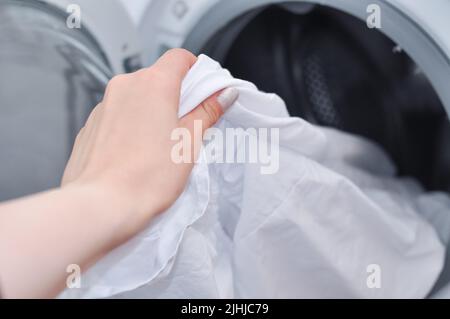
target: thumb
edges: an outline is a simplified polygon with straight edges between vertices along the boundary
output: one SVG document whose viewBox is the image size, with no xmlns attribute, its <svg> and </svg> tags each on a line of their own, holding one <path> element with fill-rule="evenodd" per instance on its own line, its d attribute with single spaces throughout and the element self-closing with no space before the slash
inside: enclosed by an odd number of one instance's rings
<svg viewBox="0 0 450 319">
<path fill-rule="evenodd" d="M 237 99 L 239 95 L 239 91 L 235 88 L 228 88 L 214 94 L 208 98 L 193 110 L 182 118 L 180 121 L 180 125 L 188 129 L 193 135 L 194 131 L 194 121 L 202 121 L 202 133 L 204 133 L 208 128 L 212 127 L 229 108 L 234 104 Z"/>
</svg>

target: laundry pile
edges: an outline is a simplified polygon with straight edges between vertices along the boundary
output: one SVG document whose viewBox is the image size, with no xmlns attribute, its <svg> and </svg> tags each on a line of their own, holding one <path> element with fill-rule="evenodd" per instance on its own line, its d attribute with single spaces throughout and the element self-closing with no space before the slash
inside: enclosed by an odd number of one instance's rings
<svg viewBox="0 0 450 319">
<path fill-rule="evenodd" d="M 284 103 L 277 95 L 260 92 L 253 84 L 234 78 L 216 62 L 202 54 L 185 79 L 181 89 L 180 118 L 213 93 L 227 87 L 237 87 L 241 93 L 239 99 L 215 127 L 224 133 L 228 128 L 241 128 L 231 151 L 236 154 L 249 148 L 248 140 L 263 129 L 279 133 L 276 139 L 269 139 L 269 150 L 276 151 L 276 169 L 267 172 L 267 162 L 242 162 L 208 163 L 206 151 L 208 145 L 219 142 L 213 139 L 205 142 L 200 161 L 196 164 L 184 193 L 168 211 L 161 215 L 143 232 L 102 259 L 82 276 L 80 289 L 66 289 L 60 297 L 102 298 L 106 297 L 133 298 L 360 298 L 422 298 L 427 296 L 441 273 L 445 258 L 445 247 L 450 237 L 449 196 L 437 193 L 428 194 L 412 179 L 396 177 L 396 168 L 384 152 L 370 141 L 331 129 L 312 125 L 301 119 L 289 117 Z M 225 151 L 226 144 L 215 145 Z"/>
</svg>

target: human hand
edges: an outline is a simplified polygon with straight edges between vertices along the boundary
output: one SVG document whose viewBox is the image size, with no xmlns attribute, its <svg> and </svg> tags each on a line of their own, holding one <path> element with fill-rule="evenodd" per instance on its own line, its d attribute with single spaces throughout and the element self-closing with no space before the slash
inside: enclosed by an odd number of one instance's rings
<svg viewBox="0 0 450 319">
<path fill-rule="evenodd" d="M 153 66 L 131 74 L 116 76 L 108 85 L 103 100 L 94 110 L 78 136 L 63 178 L 62 187 L 0 204 L 0 272 L 3 296 L 13 298 L 55 297 L 66 285 L 68 265 L 77 265 L 84 271 L 110 251 L 144 228 L 154 216 L 168 208 L 183 191 L 198 151 L 194 145 L 201 145 L 201 136 L 193 133 L 195 120 L 200 120 L 204 130 L 212 126 L 237 98 L 237 90 L 227 89 L 212 96 L 182 119 L 177 118 L 181 84 L 185 75 L 196 60 L 195 56 L 184 50 L 176 49 L 168 52 Z M 191 136 L 200 140 L 191 142 L 194 152 L 190 149 L 193 159 L 190 163 L 177 164 L 171 157 L 173 147 L 177 142 L 170 138 L 176 128 L 187 128 Z"/>
<path fill-rule="evenodd" d="M 126 236 L 131 236 L 147 224 L 154 215 L 167 209 L 176 200 L 183 190 L 195 162 L 176 164 L 171 158 L 171 150 L 175 143 L 170 137 L 174 129 L 182 127 L 190 130 L 192 138 L 196 137 L 193 132 L 194 120 L 201 120 L 204 130 L 214 125 L 223 113 L 237 98 L 237 89 L 227 89 L 212 96 L 183 118 L 178 119 L 178 111 L 181 83 L 184 77 L 196 60 L 194 55 L 183 49 L 175 49 L 167 52 L 154 65 L 131 74 L 120 75 L 113 78 L 108 85 L 103 100 L 92 112 L 86 124 L 77 137 L 72 154 L 65 171 L 62 182 L 62 187 L 78 187 L 104 193 L 99 198 L 110 198 L 120 202 L 122 215 L 118 217 L 126 220 Z M 200 145 L 202 141 L 197 141 L 191 145 Z M 198 150 L 194 150 L 193 156 L 198 155 Z"/>
</svg>

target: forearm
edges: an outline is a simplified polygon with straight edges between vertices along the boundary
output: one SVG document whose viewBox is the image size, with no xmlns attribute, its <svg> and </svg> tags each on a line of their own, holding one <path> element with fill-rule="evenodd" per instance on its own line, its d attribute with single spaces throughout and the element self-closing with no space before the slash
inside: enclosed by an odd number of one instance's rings
<svg viewBox="0 0 450 319">
<path fill-rule="evenodd" d="M 128 214 L 123 212 L 124 209 L 130 209 L 131 205 L 126 205 L 116 196 L 111 196 L 97 188 L 67 187 L 67 188 L 55 190 L 0 205 L 0 285 L 3 297 L 19 298 L 54 297 L 64 288 L 68 274 L 66 270 L 68 265 L 77 264 L 84 270 L 107 252 L 125 240 L 133 231 L 127 229 L 128 225 L 124 219 Z"/>
</svg>

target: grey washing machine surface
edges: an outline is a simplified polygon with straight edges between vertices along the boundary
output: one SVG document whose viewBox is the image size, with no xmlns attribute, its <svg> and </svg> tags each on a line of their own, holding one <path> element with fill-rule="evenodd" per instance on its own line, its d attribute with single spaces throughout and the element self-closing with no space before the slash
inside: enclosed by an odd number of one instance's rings
<svg viewBox="0 0 450 319">
<path fill-rule="evenodd" d="M 66 27 L 65 18 L 52 8 L 35 2 L 1 0 L 0 5 L 0 177 L 0 201 L 38 192 L 59 185 L 64 168 L 70 154 L 75 137 L 91 110 L 100 100 L 109 76 L 108 66 L 94 40 L 82 30 L 73 30 Z"/>
</svg>

